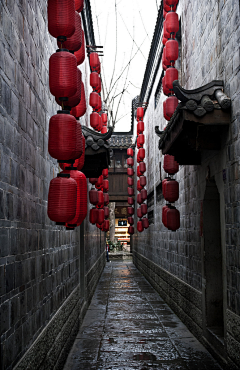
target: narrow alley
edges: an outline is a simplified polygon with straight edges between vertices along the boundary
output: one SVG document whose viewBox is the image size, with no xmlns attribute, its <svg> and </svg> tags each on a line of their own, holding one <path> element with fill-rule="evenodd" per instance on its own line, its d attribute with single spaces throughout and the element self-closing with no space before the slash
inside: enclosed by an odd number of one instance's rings
<svg viewBox="0 0 240 370">
<path fill-rule="evenodd" d="M 173 312 L 154 289 L 130 261 L 126 262 L 121 261 L 107 264 L 100 279 L 88 310 L 63 370 L 78 370 L 82 369 L 93 370 L 101 369 L 108 370 L 131 370 L 135 369 L 142 370 L 150 369 L 179 370 L 216 370 L 221 368 L 207 351 Z"/>
</svg>

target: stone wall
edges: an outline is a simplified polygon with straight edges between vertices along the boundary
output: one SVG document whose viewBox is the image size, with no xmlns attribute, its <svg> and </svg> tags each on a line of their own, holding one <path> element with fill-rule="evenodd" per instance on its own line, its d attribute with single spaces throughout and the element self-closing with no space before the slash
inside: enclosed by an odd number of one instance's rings
<svg viewBox="0 0 240 370">
<path fill-rule="evenodd" d="M 66 356 L 67 347 L 71 345 L 74 335 L 83 316 L 104 264 L 103 234 L 86 225 L 85 229 L 87 244 L 83 253 L 80 247 L 80 233 L 79 228 L 74 231 L 67 231 L 51 222 L 47 216 L 47 201 L 49 182 L 59 171 L 57 161 L 48 155 L 48 120 L 59 109 L 49 91 L 48 82 L 48 62 L 50 55 L 57 49 L 56 40 L 49 35 L 47 28 L 47 0 L 19 0 L 15 1 L 0 1 L 0 184 L 0 301 L 1 369 L 11 369 L 16 365 L 16 369 L 61 368 Z M 89 67 L 87 58 L 81 68 L 88 97 Z M 89 111 L 81 120 L 82 124 L 88 125 Z M 86 263 L 80 266 L 85 257 Z M 90 232 L 92 239 L 87 239 Z"/>
<path fill-rule="evenodd" d="M 147 177 L 147 186 L 149 197 L 149 212 L 153 211 L 153 222 L 147 230 L 140 234 L 136 233 L 134 239 L 134 262 L 199 338 L 221 361 L 236 368 L 240 367 L 240 357 L 235 353 L 240 353 L 240 339 L 237 330 L 232 330 L 235 324 L 239 330 L 240 320 L 239 288 L 240 274 L 240 250 L 239 217 L 240 213 L 239 192 L 239 166 L 240 144 L 239 140 L 240 112 L 240 63 L 239 46 L 240 24 L 239 1 L 224 0 L 215 1 L 205 0 L 201 2 L 180 0 L 177 11 L 181 19 L 181 32 L 182 36 L 180 82 L 185 89 L 194 89 L 215 79 L 222 79 L 224 83 L 224 91 L 232 99 L 231 122 L 227 135 L 222 138 L 222 149 L 218 151 L 205 151 L 202 156 L 202 164 L 198 166 L 181 166 L 175 178 L 180 184 L 180 197 L 176 203 L 181 215 L 181 228 L 176 232 L 168 231 L 163 225 L 161 220 L 162 208 L 165 203 L 161 190 L 161 181 L 166 175 L 163 169 L 163 157 L 158 148 L 158 138 L 153 130 L 156 125 L 162 131 L 167 123 L 163 117 L 162 103 L 167 98 L 162 94 L 156 108 L 154 96 L 162 71 L 160 66 L 145 115 L 145 130 Z M 205 311 L 205 288 L 203 239 L 200 226 L 201 216 L 201 203 L 204 198 L 207 176 L 215 180 L 220 197 L 220 208 L 223 292 L 224 322 L 224 344 L 222 353 L 208 338 L 204 329 Z M 198 308 L 198 330 L 194 324 L 196 316 L 184 312 L 184 308 L 179 305 L 179 293 L 175 286 L 188 286 L 185 305 L 188 310 L 191 306 L 191 293 L 192 289 L 198 292 L 198 300 L 202 301 Z"/>
</svg>

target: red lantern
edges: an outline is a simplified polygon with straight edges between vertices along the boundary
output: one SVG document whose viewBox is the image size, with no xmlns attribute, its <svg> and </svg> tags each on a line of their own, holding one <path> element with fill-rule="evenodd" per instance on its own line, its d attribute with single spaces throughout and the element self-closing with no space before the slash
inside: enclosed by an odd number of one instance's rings
<svg viewBox="0 0 240 370">
<path fill-rule="evenodd" d="M 132 225 L 134 224 L 134 220 L 133 217 L 128 217 L 128 222 L 131 226 Z"/>
<path fill-rule="evenodd" d="M 143 188 L 140 183 L 140 180 L 138 180 L 137 183 L 137 190 L 140 192 L 142 189 Z"/>
<path fill-rule="evenodd" d="M 128 187 L 128 194 L 129 196 L 133 196 L 134 194 L 134 189 L 130 187 Z"/>
<path fill-rule="evenodd" d="M 178 3 L 178 0 L 164 0 L 165 5 L 169 6 L 170 7 L 176 7 Z"/>
<path fill-rule="evenodd" d="M 132 235 L 133 233 L 134 235 L 134 227 L 133 226 L 129 226 L 128 229 L 128 234 Z"/>
<path fill-rule="evenodd" d="M 97 205 L 98 201 L 98 192 L 97 190 L 93 188 L 93 190 L 92 188 L 89 192 L 89 200 L 91 204 L 96 205 Z"/>
<path fill-rule="evenodd" d="M 104 169 L 103 168 L 102 174 L 104 179 L 108 178 L 108 168 Z"/>
<path fill-rule="evenodd" d="M 168 32 L 166 27 L 167 25 L 166 20 L 164 20 L 163 25 L 163 37 L 168 40 L 169 38 L 170 40 L 171 36 L 169 32 Z M 166 44 L 165 42 L 164 46 Z"/>
<path fill-rule="evenodd" d="M 128 166 L 132 166 L 131 167 L 134 165 L 134 161 L 133 158 L 128 158 L 127 161 Z"/>
<path fill-rule="evenodd" d="M 106 126 L 104 126 L 101 131 L 102 134 L 108 133 L 106 132 L 108 131 Z"/>
<path fill-rule="evenodd" d="M 94 92 L 91 92 L 89 100 L 89 105 L 95 109 L 98 107 L 99 100 L 99 96 L 98 93 Z"/>
<path fill-rule="evenodd" d="M 76 12 L 75 13 L 75 30 L 72 36 L 68 38 L 67 39 L 67 40 L 63 42 L 59 40 L 58 41 L 57 43 L 59 48 L 65 48 L 71 51 L 72 52 L 76 51 L 80 49 L 82 44 L 82 30 L 81 19 L 80 15 Z"/>
<path fill-rule="evenodd" d="M 166 101 L 164 101 L 163 104 L 163 114 L 165 119 L 169 121 L 170 121 L 171 117 L 172 116 L 168 116 L 166 113 Z"/>
<path fill-rule="evenodd" d="M 83 81 L 81 84 L 81 99 L 79 104 L 75 107 L 71 109 L 71 113 L 74 117 L 79 118 L 83 116 L 86 112 L 87 106 L 86 108 L 86 104 L 85 91 Z"/>
<path fill-rule="evenodd" d="M 133 207 L 129 207 L 127 208 L 127 212 L 129 215 L 133 215 L 134 213 L 134 208 Z"/>
<path fill-rule="evenodd" d="M 138 152 L 138 155 L 141 160 L 144 160 L 145 156 L 145 149 L 144 148 L 140 148 Z"/>
<path fill-rule="evenodd" d="M 90 83 L 91 87 L 95 90 L 98 88 L 99 82 L 99 76 L 96 72 L 92 72 L 90 75 Z"/>
<path fill-rule="evenodd" d="M 89 178 L 89 182 L 93 185 L 95 185 L 97 183 L 98 179 L 99 178 Z"/>
<path fill-rule="evenodd" d="M 56 38 L 63 40 L 72 36 L 75 30 L 75 8 L 73 0 L 58 0 L 56 1 L 48 1 L 48 6 L 47 10 L 48 14 L 48 30 L 51 35 Z"/>
<path fill-rule="evenodd" d="M 146 166 L 145 162 L 140 162 L 139 165 L 139 169 L 141 174 L 143 174 L 146 170 Z"/>
<path fill-rule="evenodd" d="M 96 206 L 98 207 L 96 208 L 100 208 L 99 209 L 104 207 L 104 196 L 102 191 L 98 191 L 98 202 Z"/>
<path fill-rule="evenodd" d="M 99 114 L 96 112 L 94 112 L 90 114 L 90 124 L 92 128 L 96 129 L 98 127 L 99 121 Z"/>
<path fill-rule="evenodd" d="M 146 215 L 147 213 L 147 204 L 143 203 L 142 205 L 141 203 L 141 209 L 142 215 Z"/>
<path fill-rule="evenodd" d="M 92 52 L 89 57 L 90 65 L 91 70 L 93 71 L 97 71 L 98 67 L 99 69 L 100 63 L 98 53 L 94 52 Z"/>
<path fill-rule="evenodd" d="M 172 11 L 176 11 L 176 5 L 173 5 L 172 7 L 167 4 L 166 0 L 163 0 L 163 7 L 166 12 Z"/>
<path fill-rule="evenodd" d="M 140 184 L 142 187 L 146 186 L 146 176 L 140 176 Z"/>
<path fill-rule="evenodd" d="M 51 117 L 49 124 L 49 133 L 48 150 L 50 155 L 54 158 L 60 160 L 71 160 L 79 158 L 81 155 L 83 150 L 82 145 L 82 132 L 80 124 L 72 115 L 65 113 L 69 111 L 58 111 L 58 114 Z"/>
<path fill-rule="evenodd" d="M 143 174 L 140 172 L 139 164 L 137 167 L 137 177 L 139 177 Z M 140 161 L 140 163 L 141 163 L 141 162 Z"/>
<path fill-rule="evenodd" d="M 169 12 L 166 16 L 166 21 L 165 19 L 166 25 L 166 29 L 168 33 L 172 34 L 176 34 L 178 32 L 179 28 L 179 23 L 178 14 L 174 12 Z"/>
<path fill-rule="evenodd" d="M 163 205 L 162 212 L 162 222 L 166 228 L 167 222 L 166 217 L 166 213 L 169 208 L 166 204 L 164 207 Z"/>
<path fill-rule="evenodd" d="M 142 221 L 138 221 L 137 224 L 137 228 L 138 232 L 143 232 L 144 228 L 143 227 Z"/>
<path fill-rule="evenodd" d="M 174 156 L 170 155 L 165 155 L 164 158 L 163 169 L 164 167 L 165 172 L 172 175 L 176 174 L 179 170 L 179 165 L 177 161 L 176 162 Z"/>
<path fill-rule="evenodd" d="M 164 198 L 169 202 L 172 203 L 178 200 L 179 196 L 179 183 L 177 181 L 173 180 L 170 180 L 166 182 L 165 189 L 165 194 Z"/>
<path fill-rule="evenodd" d="M 104 204 L 106 207 L 109 203 L 109 194 L 107 193 L 103 193 L 104 199 Z"/>
<path fill-rule="evenodd" d="M 128 176 L 133 176 L 134 175 L 134 171 L 133 168 L 127 168 L 127 172 Z"/>
<path fill-rule="evenodd" d="M 104 179 L 103 182 L 103 190 L 104 192 L 108 192 L 109 188 L 109 181 L 106 179 Z"/>
<path fill-rule="evenodd" d="M 106 205 L 104 208 L 104 213 L 105 219 L 109 217 L 109 209 Z"/>
<path fill-rule="evenodd" d="M 165 195 L 166 183 L 168 180 L 172 180 L 170 179 L 172 178 L 169 177 L 165 178 L 162 182 L 162 193 L 165 199 Z"/>
<path fill-rule="evenodd" d="M 141 193 L 138 193 L 137 196 L 137 202 L 140 206 L 141 205 L 143 201 L 141 195 Z"/>
<path fill-rule="evenodd" d="M 165 79 L 165 84 L 167 89 L 172 90 L 173 90 L 173 81 L 178 80 L 178 70 L 176 68 L 172 67 L 171 67 L 166 70 Z"/>
<path fill-rule="evenodd" d="M 132 148 L 128 148 L 127 151 L 127 155 L 133 157 L 134 153 Z"/>
<path fill-rule="evenodd" d="M 69 173 L 71 178 L 75 180 L 77 184 L 77 193 L 76 208 L 76 212 L 75 217 L 68 222 L 68 226 L 74 227 L 78 226 L 82 223 L 85 218 L 87 214 L 87 182 L 86 177 L 82 172 L 74 170 L 67 170 L 67 169 L 62 172 L 62 174 L 67 174 Z"/>
<path fill-rule="evenodd" d="M 102 119 L 103 124 L 107 124 L 108 117 L 106 113 L 102 113 L 101 117 Z"/>
<path fill-rule="evenodd" d="M 82 74 L 81 72 L 78 68 L 77 70 L 77 90 L 76 92 L 73 96 L 69 97 L 67 101 L 61 101 L 57 96 L 55 99 L 57 103 L 61 106 L 64 105 L 65 107 L 69 107 L 71 108 L 76 106 L 80 103 L 81 97 L 81 92 Z"/>
<path fill-rule="evenodd" d="M 127 182 L 129 186 L 133 186 L 134 184 L 134 179 L 132 177 L 128 177 Z"/>
<path fill-rule="evenodd" d="M 178 105 L 178 100 L 175 96 L 171 96 L 167 98 L 165 102 L 166 103 L 165 108 L 165 113 L 164 117 L 168 120 L 170 120 Z"/>
<path fill-rule="evenodd" d="M 143 201 L 147 199 L 147 190 L 146 189 L 142 189 L 141 192 L 141 197 Z"/>
<path fill-rule="evenodd" d="M 76 55 L 77 61 L 77 65 L 78 65 L 82 64 L 85 59 L 85 37 L 83 29 L 82 31 L 82 44 L 80 48 L 81 49 L 79 49 L 75 52 L 74 53 L 75 57 Z"/>
<path fill-rule="evenodd" d="M 139 134 L 138 138 L 139 142 L 140 145 L 143 146 L 145 142 L 145 136 L 143 134 Z"/>
<path fill-rule="evenodd" d="M 178 210 L 174 207 L 172 207 L 168 209 L 166 215 L 166 220 L 167 228 L 172 231 L 175 231 L 180 228 L 180 214 Z"/>
<path fill-rule="evenodd" d="M 143 218 L 142 220 L 142 224 L 145 230 L 146 229 L 149 227 L 149 222 L 148 218 Z"/>
<path fill-rule="evenodd" d="M 138 107 L 137 110 L 137 121 L 141 120 L 142 122 L 144 114 L 144 109 L 142 107 Z"/>
<path fill-rule="evenodd" d="M 104 221 L 104 209 L 98 209 L 98 214 L 97 223 L 100 225 L 102 225 Z"/>
<path fill-rule="evenodd" d="M 178 43 L 177 41 L 173 39 L 169 39 L 166 43 L 166 47 L 165 45 L 166 51 L 166 59 L 171 63 L 172 63 L 178 59 Z"/>
<path fill-rule="evenodd" d="M 98 189 L 100 189 L 103 183 L 103 177 L 101 174 L 98 178 L 97 183 L 96 181 L 95 187 Z"/>
<path fill-rule="evenodd" d="M 62 51 L 60 49 L 50 57 L 49 62 L 49 85 L 51 94 L 56 97 L 67 98 L 73 96 L 77 91 L 77 61 L 75 56 L 67 51 Z"/>
<path fill-rule="evenodd" d="M 137 217 L 140 218 L 142 217 L 142 213 L 141 208 L 140 206 L 137 210 Z"/>
<path fill-rule="evenodd" d="M 139 121 L 137 125 L 137 133 L 138 135 L 143 133 L 144 131 L 144 122 L 143 121 Z"/>
<path fill-rule="evenodd" d="M 166 70 L 169 65 L 170 67 L 170 63 L 168 59 L 167 61 L 166 54 L 166 45 L 163 50 L 162 60 L 162 64 L 165 68 L 162 69 Z"/>
<path fill-rule="evenodd" d="M 104 220 L 102 231 L 107 232 L 109 231 L 109 220 Z"/>
<path fill-rule="evenodd" d="M 98 210 L 97 208 L 93 208 L 90 210 L 89 219 L 90 223 L 92 224 L 96 224 L 96 223 L 98 219 Z"/>
<path fill-rule="evenodd" d="M 77 189 L 77 184 L 75 180 L 71 178 L 69 174 L 58 174 L 58 177 L 51 180 L 49 189 L 48 200 L 48 217 L 53 221 L 61 223 L 65 223 L 69 221 L 74 218 L 76 213 Z"/>
<path fill-rule="evenodd" d="M 171 94 L 170 90 L 166 87 L 165 80 L 165 75 L 162 80 L 163 93 L 167 96 L 169 96 Z"/>
<path fill-rule="evenodd" d="M 84 0 L 75 0 L 75 9 L 78 13 L 82 11 L 83 9 L 84 4 Z"/>
<path fill-rule="evenodd" d="M 132 197 L 128 197 L 128 203 L 129 205 L 133 205 L 134 203 L 134 199 Z"/>
</svg>

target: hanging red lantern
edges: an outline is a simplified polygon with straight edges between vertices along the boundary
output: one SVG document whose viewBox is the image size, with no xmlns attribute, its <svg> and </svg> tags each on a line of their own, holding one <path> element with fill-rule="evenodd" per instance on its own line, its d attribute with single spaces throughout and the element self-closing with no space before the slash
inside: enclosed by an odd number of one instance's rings
<svg viewBox="0 0 240 370">
<path fill-rule="evenodd" d="M 166 43 L 166 47 L 165 45 L 166 51 L 166 59 L 171 63 L 175 62 L 178 58 L 178 43 L 177 41 L 173 39 L 169 39 Z"/>
<path fill-rule="evenodd" d="M 176 68 L 172 67 L 171 67 L 166 70 L 165 79 L 165 84 L 167 89 L 172 90 L 173 90 L 173 81 L 178 80 L 178 70 Z"/>
<path fill-rule="evenodd" d="M 96 112 L 92 112 L 90 115 L 90 124 L 92 128 L 96 129 L 99 123 L 99 114 Z"/>
<path fill-rule="evenodd" d="M 101 133 L 104 134 L 108 132 L 108 131 L 106 126 L 105 126 L 101 129 Z"/>
<path fill-rule="evenodd" d="M 166 113 L 166 101 L 164 101 L 163 104 L 163 114 L 165 119 L 169 121 L 170 121 L 171 117 L 172 116 L 168 116 Z"/>
<path fill-rule="evenodd" d="M 166 183 L 168 180 L 172 180 L 170 179 L 172 178 L 169 177 L 165 178 L 162 182 L 162 193 L 165 199 L 165 195 Z"/>
<path fill-rule="evenodd" d="M 143 232 L 144 228 L 143 227 L 142 221 L 141 220 L 137 222 L 137 228 L 138 232 Z"/>
<path fill-rule="evenodd" d="M 128 203 L 129 205 L 133 205 L 134 203 L 134 199 L 132 197 L 128 197 Z"/>
<path fill-rule="evenodd" d="M 133 158 L 128 158 L 127 161 L 127 165 L 132 167 L 134 165 L 134 161 Z"/>
<path fill-rule="evenodd" d="M 103 230 L 103 228 L 104 222 L 101 224 L 96 223 L 97 228 L 101 230 L 102 232 Z"/>
<path fill-rule="evenodd" d="M 166 70 L 170 65 L 170 61 L 166 58 L 166 45 L 163 50 L 162 63 L 163 67 L 164 66 L 166 67 L 162 69 Z M 174 66 L 174 63 L 173 64 Z"/>
<path fill-rule="evenodd" d="M 142 215 L 146 215 L 147 213 L 147 204 L 143 203 L 142 205 L 141 203 L 141 209 Z"/>
<path fill-rule="evenodd" d="M 143 174 L 140 172 L 139 164 L 137 167 L 137 177 L 139 177 Z M 139 163 L 141 163 L 140 161 Z"/>
<path fill-rule="evenodd" d="M 179 170 L 179 165 L 177 161 L 176 162 L 174 156 L 168 154 L 164 156 L 164 160 L 163 167 L 166 173 L 173 175 L 177 173 Z"/>
<path fill-rule="evenodd" d="M 178 3 L 178 0 L 164 0 L 165 5 L 169 6 L 171 8 L 172 7 L 176 7 Z"/>
<path fill-rule="evenodd" d="M 92 188 L 89 192 L 89 200 L 91 204 L 96 205 L 97 205 L 98 201 L 98 191 L 96 189 Z"/>
<path fill-rule="evenodd" d="M 98 214 L 97 223 L 100 225 L 102 225 L 104 221 L 104 209 L 98 209 Z"/>
<path fill-rule="evenodd" d="M 97 183 L 98 179 L 99 178 L 89 178 L 89 182 L 93 185 L 95 185 Z"/>
<path fill-rule="evenodd" d="M 90 63 L 90 67 L 92 71 L 97 71 L 98 67 L 99 69 L 100 63 L 98 53 L 94 52 L 90 53 L 89 59 Z"/>
<path fill-rule="evenodd" d="M 164 117 L 168 120 L 170 120 L 177 107 L 178 105 L 178 98 L 177 100 L 176 96 L 171 96 L 167 98 L 165 102 L 166 102 L 165 109 L 165 113 Z M 169 118 L 170 116 L 170 119 Z"/>
<path fill-rule="evenodd" d="M 171 36 L 169 32 L 168 32 L 166 27 L 167 25 L 166 20 L 164 20 L 163 25 L 163 34 L 164 38 L 168 40 L 169 38 L 170 40 Z"/>
<path fill-rule="evenodd" d="M 85 156 L 85 138 L 83 134 L 82 136 L 82 141 L 83 151 L 81 156 L 75 160 L 73 164 L 72 163 L 72 167 L 77 167 L 77 169 L 79 172 L 82 168 L 84 164 Z M 64 170 L 65 170 L 65 168 L 70 166 L 69 163 L 59 163 L 61 169 Z"/>
<path fill-rule="evenodd" d="M 138 135 L 143 133 L 144 131 L 144 122 L 143 121 L 139 121 L 137 125 L 137 133 Z"/>
<path fill-rule="evenodd" d="M 165 194 L 164 198 L 169 202 L 172 203 L 177 201 L 179 197 L 179 184 L 177 181 L 173 180 L 170 180 L 166 182 L 165 189 Z"/>
<path fill-rule="evenodd" d="M 102 174 L 104 179 L 108 178 L 108 168 L 104 169 L 103 168 Z"/>
<path fill-rule="evenodd" d="M 180 228 L 180 214 L 178 210 L 174 207 L 171 207 L 167 210 L 166 215 L 166 220 L 167 228 L 172 231 L 175 231 Z"/>
<path fill-rule="evenodd" d="M 62 107 L 63 104 L 66 110 L 68 107 L 72 108 L 76 106 L 80 103 L 81 97 L 81 92 L 82 74 L 81 72 L 78 68 L 77 70 L 77 90 L 75 94 L 73 96 L 69 97 L 67 101 L 62 101 L 57 97 L 55 97 L 56 102 Z"/>
<path fill-rule="evenodd" d="M 98 202 L 96 206 L 98 207 L 96 208 L 100 208 L 99 209 L 104 207 L 104 196 L 102 191 L 98 191 Z"/>
<path fill-rule="evenodd" d="M 140 206 L 141 205 L 143 201 L 141 195 L 141 193 L 138 193 L 137 196 L 137 202 Z"/>
<path fill-rule="evenodd" d="M 142 187 L 146 186 L 146 176 L 140 176 L 140 184 Z"/>
<path fill-rule="evenodd" d="M 137 110 L 137 121 L 141 120 L 142 122 L 144 114 L 144 109 L 142 107 L 138 107 Z"/>
<path fill-rule="evenodd" d="M 134 213 L 134 208 L 132 207 L 127 207 L 127 212 L 129 215 L 133 215 Z"/>
<path fill-rule="evenodd" d="M 144 160 L 145 156 L 145 149 L 144 148 L 140 148 L 138 152 L 138 155 L 141 160 Z"/>
<path fill-rule="evenodd" d="M 140 163 L 142 161 L 137 153 L 137 162 Z M 140 149 L 142 149 L 141 147 Z"/>
<path fill-rule="evenodd" d="M 166 213 L 169 208 L 166 204 L 164 207 L 163 205 L 162 212 L 162 222 L 166 228 L 167 222 L 166 217 Z"/>
<path fill-rule="evenodd" d="M 93 91 L 93 92 L 90 93 L 89 101 L 89 105 L 94 109 L 97 109 L 99 101 L 99 97 L 98 93 L 97 93 Z"/>
<path fill-rule="evenodd" d="M 166 2 L 166 0 L 163 0 L 163 8 L 166 12 L 175 11 L 176 11 L 176 5 L 171 6 L 173 7 L 169 6 Z"/>
<path fill-rule="evenodd" d="M 142 224 L 145 230 L 146 229 L 149 227 L 149 222 L 148 218 L 143 218 L 142 220 Z"/>
<path fill-rule="evenodd" d="M 58 174 L 58 177 L 51 180 L 49 189 L 48 198 L 48 215 L 49 219 L 58 223 L 64 223 L 64 224 L 74 218 L 76 213 L 77 188 L 77 184 L 75 180 L 71 178 L 69 174 Z"/>
<path fill-rule="evenodd" d="M 49 85 L 51 94 L 56 97 L 63 98 L 67 98 L 73 96 L 77 91 L 77 61 L 75 56 L 67 51 L 63 51 L 60 48 L 57 52 L 52 55 L 49 60 Z"/>
<path fill-rule="evenodd" d="M 134 220 L 133 217 L 128 217 L 128 222 L 131 226 L 132 225 L 134 224 Z"/>
<path fill-rule="evenodd" d="M 134 227 L 133 226 L 129 226 L 128 229 L 128 234 L 132 235 L 133 233 L 134 235 Z"/>
<path fill-rule="evenodd" d="M 127 172 L 128 176 L 133 176 L 134 175 L 134 171 L 133 168 L 127 168 Z"/>
<path fill-rule="evenodd" d="M 166 17 L 166 21 L 165 19 L 166 25 L 166 31 L 170 34 L 176 34 L 178 32 L 179 28 L 179 21 L 178 14 L 175 12 L 169 12 Z"/>
<path fill-rule="evenodd" d="M 108 192 L 109 188 L 109 181 L 106 179 L 104 179 L 103 182 L 103 190 L 104 192 Z"/>
<path fill-rule="evenodd" d="M 82 44 L 82 31 L 81 18 L 77 11 L 76 13 L 75 11 L 75 30 L 72 36 L 68 38 L 67 39 L 66 41 L 62 42 L 59 39 L 57 42 L 59 48 L 64 48 L 69 50 L 72 52 L 79 50 Z"/>
<path fill-rule="evenodd" d="M 49 124 L 49 133 L 48 150 L 50 155 L 54 158 L 60 160 L 71 160 L 79 158 L 81 155 L 83 150 L 82 145 L 82 132 L 80 123 L 76 121 L 76 119 L 66 111 L 58 111 L 58 114 L 51 117 Z"/>
<path fill-rule="evenodd" d="M 84 0 L 75 0 L 75 10 L 79 13 L 83 10 L 84 2 Z"/>
<path fill-rule="evenodd" d="M 48 12 L 48 30 L 51 35 L 56 38 L 63 41 L 72 36 L 75 30 L 75 8 L 73 0 L 58 0 L 56 1 L 48 1 L 47 14 Z"/>
<path fill-rule="evenodd" d="M 107 123 L 108 117 L 106 113 L 102 113 L 101 118 L 102 118 L 102 122 L 105 126 Z"/>
<path fill-rule="evenodd" d="M 162 80 L 163 93 L 167 96 L 169 96 L 171 94 L 170 90 L 166 87 L 165 80 L 165 75 Z"/>
<path fill-rule="evenodd" d="M 80 48 L 78 50 L 74 52 L 75 57 L 76 55 L 77 61 L 77 65 L 79 65 L 83 63 L 85 59 L 85 37 L 83 29 L 82 31 L 82 44 Z"/>
<path fill-rule="evenodd" d="M 90 83 L 91 87 L 95 90 L 98 88 L 99 84 L 99 76 L 96 72 L 92 72 L 90 75 Z"/>
<path fill-rule="evenodd" d="M 109 231 L 109 223 L 110 225 L 109 220 L 104 220 L 102 231 L 107 232 Z"/>
<path fill-rule="evenodd" d="M 130 187 L 128 187 L 128 194 L 129 196 L 133 196 L 134 194 L 134 189 Z"/>
<path fill-rule="evenodd" d="M 79 118 L 83 116 L 86 112 L 87 107 L 86 104 L 85 91 L 83 81 L 81 84 L 81 99 L 79 104 L 71 109 L 71 113 L 74 117 Z"/>
<path fill-rule="evenodd" d="M 97 182 L 95 183 L 95 187 L 98 189 L 100 189 L 103 183 L 103 177 L 101 174 L 98 178 Z"/>
<path fill-rule="evenodd" d="M 106 207 L 109 203 L 109 194 L 107 193 L 103 193 L 104 197 L 104 204 Z"/>
<path fill-rule="evenodd" d="M 142 190 L 143 186 L 141 186 L 140 181 L 139 179 L 137 182 L 137 190 L 140 192 Z"/>
<path fill-rule="evenodd" d="M 162 43 L 165 47 L 167 41 L 169 40 L 163 36 L 165 35 L 163 35 L 162 42 Z M 162 66 L 165 71 L 166 69 L 166 67 L 163 62 L 163 58 L 162 61 Z"/>
<path fill-rule="evenodd" d="M 147 199 L 147 190 L 146 189 L 142 189 L 141 192 L 141 197 L 143 201 Z"/>
<path fill-rule="evenodd" d="M 98 210 L 97 208 L 93 208 L 90 210 L 89 219 L 90 223 L 92 224 L 96 224 L 96 223 L 98 219 Z"/>
<path fill-rule="evenodd" d="M 140 206 L 137 210 L 137 217 L 140 218 L 142 217 L 142 213 L 141 208 Z"/>
<path fill-rule="evenodd" d="M 143 174 L 146 170 L 146 166 L 145 162 L 140 162 L 139 165 L 139 169 L 141 174 Z"/>
<path fill-rule="evenodd" d="M 134 179 L 132 177 L 128 177 L 127 182 L 129 186 L 133 186 L 134 184 Z"/>
<path fill-rule="evenodd" d="M 109 217 L 109 209 L 106 205 L 104 208 L 104 213 L 105 219 Z"/>
<path fill-rule="evenodd" d="M 140 145 L 143 146 L 145 142 L 145 138 L 144 134 L 139 134 L 138 138 L 139 142 Z"/>
<path fill-rule="evenodd" d="M 132 148 L 128 148 L 127 151 L 127 155 L 133 157 L 134 153 Z"/>
</svg>

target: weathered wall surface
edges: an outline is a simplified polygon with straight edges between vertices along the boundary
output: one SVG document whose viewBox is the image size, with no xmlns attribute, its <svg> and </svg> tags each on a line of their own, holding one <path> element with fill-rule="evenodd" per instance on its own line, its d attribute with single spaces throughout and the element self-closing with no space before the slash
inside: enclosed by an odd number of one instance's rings
<svg viewBox="0 0 240 370">
<path fill-rule="evenodd" d="M 158 138 L 153 130 L 156 125 L 162 131 L 167 123 L 163 117 L 162 104 L 166 97 L 162 94 L 156 108 L 154 96 L 162 71 L 160 66 L 144 120 L 145 129 L 147 180 L 149 211 L 153 211 L 153 224 L 141 234 L 137 233 L 134 240 L 134 262 L 199 338 L 208 346 L 204 331 L 204 286 L 205 282 L 203 249 L 204 241 L 200 234 L 201 203 L 204 198 L 206 186 L 206 178 L 209 174 L 215 180 L 220 197 L 220 209 L 223 291 L 224 324 L 225 358 L 233 368 L 240 367 L 240 360 L 236 353 L 240 351 L 240 339 L 237 330 L 233 330 L 234 325 L 240 328 L 240 297 L 239 293 L 240 271 L 239 255 L 240 251 L 239 217 L 240 213 L 239 194 L 239 165 L 240 89 L 239 46 L 240 24 L 239 1 L 192 1 L 180 0 L 177 11 L 181 19 L 182 43 L 181 78 L 180 82 L 185 89 L 194 89 L 215 79 L 222 79 L 224 83 L 224 91 L 232 99 L 231 122 L 227 135 L 222 140 L 222 149 L 218 151 L 208 151 L 203 153 L 201 166 L 181 166 L 175 178 L 180 184 L 180 197 L 176 203 L 181 215 L 181 228 L 176 232 L 168 231 L 162 224 L 162 208 L 165 203 L 159 185 L 161 181 L 166 175 L 163 169 L 163 157 L 158 149 Z"/>
<path fill-rule="evenodd" d="M 57 47 L 56 42 L 49 34 L 47 28 L 47 0 L 21 0 L 17 1 L 0 1 L 0 189 L 0 299 L 1 319 L 0 324 L 1 346 L 1 369 L 12 369 L 29 347 L 30 349 L 16 368 L 21 369 L 39 369 L 44 360 L 44 369 L 57 368 L 64 360 L 64 348 L 70 345 L 79 322 L 84 313 L 85 303 L 91 295 L 104 263 L 103 249 L 99 245 L 101 233 L 86 228 L 86 236 L 91 231 L 91 243 L 85 247 L 86 265 L 82 273 L 86 278 L 80 282 L 80 230 L 70 232 L 56 225 L 47 218 L 47 199 L 50 180 L 59 172 L 57 162 L 48 155 L 48 120 L 59 109 L 49 91 L 48 82 L 48 59 Z M 89 74 L 88 59 L 81 67 L 87 97 Z M 81 284 L 85 284 L 88 278 L 88 285 L 84 286 L 86 299 L 81 292 Z M 87 114 L 81 120 L 81 124 L 88 124 Z"/>
</svg>

